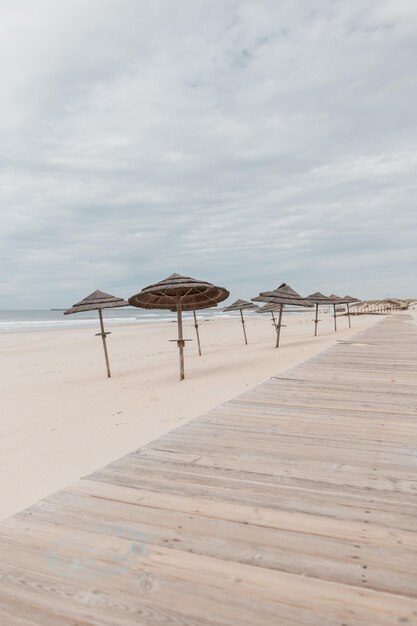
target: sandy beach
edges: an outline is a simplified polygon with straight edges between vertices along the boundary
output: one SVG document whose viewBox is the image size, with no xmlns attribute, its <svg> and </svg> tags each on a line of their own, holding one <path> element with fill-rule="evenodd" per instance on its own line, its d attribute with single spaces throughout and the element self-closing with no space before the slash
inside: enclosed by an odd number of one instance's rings
<svg viewBox="0 0 417 626">
<path fill-rule="evenodd" d="M 101 343 L 93 329 L 15 333 L 5 333 L 0 336 L 2 394 L 0 440 L 0 518 L 5 518 L 100 467 L 154 439 L 190 419 L 272 376 L 289 369 L 339 340 L 344 340 L 382 318 L 378 316 L 353 317 L 351 331 L 346 317 L 338 318 L 339 331 L 334 333 L 332 316 L 322 314 L 318 337 L 314 338 L 313 312 L 284 316 L 281 348 L 274 349 L 274 332 L 270 317 L 256 315 L 247 318 L 248 346 L 244 346 L 240 319 L 205 319 L 202 314 L 200 330 L 203 356 L 198 356 L 193 325 L 189 320 L 185 325 L 185 337 L 194 340 L 186 346 L 186 381 L 178 383 L 178 356 L 176 344 L 168 341 L 176 338 L 176 324 L 167 322 L 114 327 L 108 341 L 112 373 L 112 379 L 106 379 Z"/>
</svg>

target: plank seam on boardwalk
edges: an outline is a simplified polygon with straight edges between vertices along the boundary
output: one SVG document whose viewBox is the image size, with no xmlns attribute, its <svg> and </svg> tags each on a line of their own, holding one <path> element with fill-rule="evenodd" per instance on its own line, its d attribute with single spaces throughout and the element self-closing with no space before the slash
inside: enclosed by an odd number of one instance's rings
<svg viewBox="0 0 417 626">
<path fill-rule="evenodd" d="M 412 317 L 402 313 L 380 321 L 348 342 L 341 342 L 283 374 L 275 377 L 110 464 L 0 524 L 0 617 L 7 626 L 107 626 L 276 626 L 374 626 L 417 623 L 417 481 L 416 477 L 417 359 L 417 327 Z"/>
</svg>

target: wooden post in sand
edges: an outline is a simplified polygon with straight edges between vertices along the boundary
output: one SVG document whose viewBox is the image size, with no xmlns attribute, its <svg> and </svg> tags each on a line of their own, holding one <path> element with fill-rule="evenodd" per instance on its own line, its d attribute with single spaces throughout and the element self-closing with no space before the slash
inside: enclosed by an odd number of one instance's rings
<svg viewBox="0 0 417 626">
<path fill-rule="evenodd" d="M 316 303 L 316 309 L 315 324 L 315 331 L 314 336 L 317 336 L 318 330 L 318 321 L 319 323 L 318 315 L 318 311 L 319 305 L 320 304 Z"/>
<path fill-rule="evenodd" d="M 112 377 L 111 376 L 109 362 L 108 354 L 107 350 L 106 339 L 107 334 L 111 334 L 105 332 L 104 327 L 103 319 L 102 310 L 101 308 L 98 309 L 100 324 L 101 332 L 96 334 L 96 336 L 101 336 L 102 340 L 105 358 L 107 373 L 108 378 Z"/>
<path fill-rule="evenodd" d="M 245 327 L 245 323 L 243 315 L 242 309 L 240 309 L 241 320 L 242 324 L 244 337 L 245 343 L 246 346 L 248 344 L 247 339 Z"/>
<path fill-rule="evenodd" d="M 278 320 L 277 331 L 276 344 L 276 348 L 280 347 L 279 346 L 280 338 L 280 332 L 282 324 L 282 317 L 284 305 L 282 304 L 280 304 L 279 316 Z"/>
<path fill-rule="evenodd" d="M 181 301 L 179 297 L 177 300 L 177 311 L 178 333 L 178 338 L 177 343 L 179 350 L 180 375 L 180 381 L 184 380 L 185 376 L 184 369 L 184 342 L 183 333 L 182 316 L 182 312 Z"/>
<path fill-rule="evenodd" d="M 276 333 L 278 332 L 277 327 L 277 325 L 275 317 L 273 311 L 271 311 L 271 315 L 272 317 L 273 323 Z"/>
<path fill-rule="evenodd" d="M 351 328 L 351 318 L 350 313 L 349 302 L 346 303 L 347 307 L 347 313 L 349 325 L 349 328 Z"/>
<path fill-rule="evenodd" d="M 334 302 L 333 306 L 334 312 L 333 317 L 334 315 L 334 330 L 337 331 L 337 320 L 336 309 L 336 305 Z"/>
<path fill-rule="evenodd" d="M 194 327 L 195 327 L 198 345 L 198 349 L 199 355 L 200 357 L 202 355 L 201 350 L 200 340 L 199 333 L 199 328 L 195 310 L 193 310 L 194 323 Z"/>
</svg>

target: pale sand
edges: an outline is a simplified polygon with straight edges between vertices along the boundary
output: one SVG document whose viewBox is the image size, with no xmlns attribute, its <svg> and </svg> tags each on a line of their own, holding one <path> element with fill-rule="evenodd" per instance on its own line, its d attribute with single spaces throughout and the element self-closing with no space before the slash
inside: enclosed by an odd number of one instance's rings
<svg viewBox="0 0 417 626">
<path fill-rule="evenodd" d="M 347 318 L 338 318 L 340 332 L 334 334 L 332 317 L 322 313 L 318 339 L 312 336 L 314 311 L 296 316 L 283 316 L 282 345 L 277 351 L 274 347 L 274 333 L 269 316 L 247 317 L 248 346 L 244 345 L 239 318 L 202 321 L 200 328 L 203 356 L 199 358 L 195 341 L 186 344 L 186 381 L 178 383 L 178 351 L 175 343 L 167 342 L 177 336 L 176 323 L 142 324 L 113 328 L 108 342 L 113 378 L 106 379 L 101 342 L 92 329 L 6 334 L 0 336 L 1 411 L 0 420 L 0 519 L 12 514 L 98 468 L 154 439 L 190 419 L 274 375 L 281 373 L 340 340 L 345 340 L 358 331 L 380 320 L 380 316 L 352 317 L 352 331 L 347 328 Z M 186 322 L 185 337 L 195 339 L 193 324 Z"/>
</svg>

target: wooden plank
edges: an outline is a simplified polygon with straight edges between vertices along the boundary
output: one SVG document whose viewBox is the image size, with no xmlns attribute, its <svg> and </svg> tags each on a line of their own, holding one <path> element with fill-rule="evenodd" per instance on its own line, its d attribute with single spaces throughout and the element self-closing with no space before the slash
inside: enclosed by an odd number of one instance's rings
<svg viewBox="0 0 417 626">
<path fill-rule="evenodd" d="M 338 344 L 279 377 L 274 378 L 113 463 L 0 524 L 0 623 L 9 626 L 281 626 L 387 626 L 417 623 L 417 488 L 416 461 L 417 439 L 417 327 L 407 313 L 385 319 L 347 343 Z"/>
<path fill-rule="evenodd" d="M 177 606 L 173 592 L 173 588 L 181 596 L 180 588 L 190 589 L 185 612 L 194 610 L 199 589 L 215 590 L 222 594 L 233 593 L 242 600 L 250 592 L 257 610 L 250 609 L 249 620 L 241 615 L 236 623 L 250 624 L 253 619 L 262 624 L 267 623 L 261 614 L 265 605 L 269 608 L 271 602 L 284 607 L 312 611 L 312 624 L 321 624 L 323 619 L 339 619 L 344 610 L 348 611 L 354 623 L 370 624 L 375 617 L 382 626 L 393 623 L 392 619 L 400 619 L 414 612 L 416 600 L 396 594 L 378 592 L 362 587 L 331 582 L 314 577 L 298 576 L 288 573 L 175 550 L 146 543 L 146 550 L 132 551 L 132 542 L 114 538 L 111 547 L 97 532 L 82 541 L 82 533 L 76 533 L 68 544 L 64 541 L 54 541 L 51 549 L 51 542 L 38 535 L 31 547 L 25 546 L 28 558 L 37 565 L 35 570 L 48 577 L 50 586 L 55 586 L 50 575 L 51 563 L 61 578 L 79 586 L 83 583 L 85 587 L 92 579 L 96 589 L 110 588 L 126 599 L 130 595 L 129 610 L 133 609 L 138 598 L 142 596 L 141 589 L 137 582 L 138 578 L 151 591 L 160 585 L 165 588 L 161 603 L 166 602 L 166 595 Z M 5 544 L 6 563 L 12 568 L 13 553 L 9 553 Z M 19 565 L 21 559 L 14 550 L 14 557 Z M 48 561 L 43 557 L 48 548 Z M 136 577 L 130 575 L 130 570 L 134 570 Z M 124 556 L 126 560 L 120 561 L 120 555 Z M 94 597 L 90 601 L 94 609 Z"/>
<path fill-rule="evenodd" d="M 302 575 L 315 576 L 331 581 L 360 585 L 366 583 L 366 587 L 378 590 L 401 593 L 406 589 L 410 597 L 416 597 L 415 579 L 417 574 L 417 564 L 415 558 L 406 543 L 397 539 L 382 545 L 377 538 L 363 534 L 343 539 L 291 529 L 283 529 L 278 533 L 271 528 L 204 516 L 200 514 L 193 515 L 160 509 L 139 507 L 106 500 L 91 504 L 91 498 L 84 498 L 82 503 L 75 496 L 72 501 L 61 501 L 61 507 L 54 510 L 54 525 L 49 522 L 51 510 L 33 520 L 28 535 L 26 520 L 7 530 L 4 540 L 16 541 L 30 548 L 35 534 L 39 545 L 40 538 L 54 536 L 58 546 L 61 536 L 68 548 L 67 528 L 74 529 L 73 537 L 79 542 L 84 532 L 88 546 L 95 540 L 85 533 L 110 536 L 116 533 L 118 537 L 137 542 L 139 546 L 145 539 L 147 546 L 161 546 L 276 570 L 281 570 Z M 6 564 L 10 557 L 4 549 L 3 558 Z M 374 565 L 369 572 L 367 565 L 370 560 Z M 392 567 L 396 567 L 396 578 L 392 577 Z M 66 526 L 63 536 L 61 526 Z M 99 514 L 101 523 L 96 523 Z"/>
</svg>

